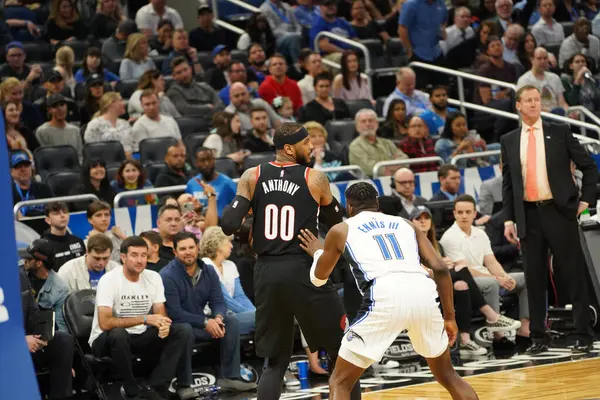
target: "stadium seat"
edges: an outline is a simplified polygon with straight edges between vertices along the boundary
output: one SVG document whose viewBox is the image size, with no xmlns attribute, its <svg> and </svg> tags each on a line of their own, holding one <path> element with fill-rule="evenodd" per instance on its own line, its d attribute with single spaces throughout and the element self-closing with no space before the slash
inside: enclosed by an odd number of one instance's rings
<svg viewBox="0 0 600 400">
<path fill-rule="evenodd" d="M 200 118 L 190 117 L 182 117 L 178 118 L 175 118 L 183 138 L 185 139 L 188 135 L 207 132 L 211 129 L 206 124 L 205 120 Z"/>
<path fill-rule="evenodd" d="M 63 42 L 56 46 L 56 50 L 57 49 L 66 45 L 70 47 L 73 51 L 75 56 L 75 61 L 78 65 L 83 59 L 85 53 L 87 49 L 90 45 L 86 40 L 73 40 L 68 42 Z"/>
<path fill-rule="evenodd" d="M 354 121 L 350 120 L 340 120 L 336 121 L 328 121 L 325 126 L 328 133 L 328 143 L 334 140 L 338 142 L 343 146 L 349 145 L 356 136 L 358 136 L 355 130 L 355 126 Z"/>
<path fill-rule="evenodd" d="M 232 62 L 234 61 L 241 62 L 245 65 L 247 66 L 248 65 L 248 61 L 247 52 L 235 49 L 231 51 L 231 58 Z"/>
<path fill-rule="evenodd" d="M 69 195 L 71 189 L 80 183 L 81 174 L 78 172 L 72 171 L 74 172 L 63 172 L 51 173 L 48 177 L 46 182 L 55 196 L 60 197 Z"/>
<path fill-rule="evenodd" d="M 23 42 L 23 46 L 27 57 L 26 61 L 29 63 L 44 62 L 48 61 L 49 62 L 54 60 L 54 54 L 51 47 L 47 42 L 41 41 L 36 41 L 34 42 Z"/>
<path fill-rule="evenodd" d="M 160 71 L 162 70 L 162 67 L 164 60 L 168 58 L 168 55 L 156 55 L 158 56 L 153 56 L 152 59 L 154 62 L 157 70 Z"/>
<path fill-rule="evenodd" d="M 108 177 L 109 181 L 111 180 L 115 180 L 117 176 L 118 171 L 120 167 L 121 166 L 115 166 L 111 167 L 107 167 L 106 170 L 106 176 Z"/>
<path fill-rule="evenodd" d="M 185 139 L 185 144 L 189 160 L 194 164 L 195 153 L 197 148 L 201 147 L 208 136 L 207 134 L 190 134 Z"/>
<path fill-rule="evenodd" d="M 355 117 L 356 113 L 362 109 L 368 109 L 375 110 L 370 100 L 366 99 L 360 99 L 356 100 L 352 100 L 346 101 L 350 114 L 351 118 Z"/>
<path fill-rule="evenodd" d="M 213 60 L 210 52 L 198 52 L 198 60 L 201 64 L 203 68 L 205 71 L 215 66 L 213 64 Z"/>
<path fill-rule="evenodd" d="M 105 64 L 107 69 L 111 72 L 117 75 L 119 75 L 120 69 L 121 59 L 115 59 L 117 60 L 113 60 Z"/>
<path fill-rule="evenodd" d="M 258 153 L 252 154 L 245 158 L 243 165 L 244 170 L 251 168 L 263 163 L 270 162 L 275 160 L 275 154 L 270 152 L 263 153 Z"/>
<path fill-rule="evenodd" d="M 80 172 L 80 166 L 76 150 L 72 146 L 66 145 L 61 145 L 59 146 L 39 147 L 34 152 L 34 158 L 36 169 L 44 181 L 48 178 L 49 174 L 55 172 L 66 172 L 71 171 Z"/>
<path fill-rule="evenodd" d="M 376 103 L 375 110 L 378 116 L 382 117 L 383 115 L 383 109 L 385 102 L 387 98 L 386 96 L 381 96 L 383 97 L 379 97 L 376 99 Z"/>
<path fill-rule="evenodd" d="M 123 99 L 129 99 L 133 93 L 137 90 L 138 82 L 138 80 L 125 80 L 123 81 L 119 81 L 116 86 L 116 91 L 120 93 Z"/>
<path fill-rule="evenodd" d="M 104 371 L 110 368 L 112 361 L 109 357 L 97 358 L 91 355 L 91 351 L 88 342 L 91 332 L 95 307 L 95 291 L 90 289 L 74 292 L 67 297 L 63 305 L 63 314 L 67 328 L 75 340 L 75 348 L 82 361 L 82 365 L 92 383 L 94 391 L 97 397 L 102 400 L 109 399 L 97 377 Z"/>
<path fill-rule="evenodd" d="M 238 164 L 229 157 L 218 157 L 215 162 L 215 168 L 217 172 L 222 173 L 227 176 L 233 179 L 239 177 L 239 171 Z"/>
<path fill-rule="evenodd" d="M 562 22 L 559 24 L 563 27 L 564 33 L 565 39 L 573 33 L 573 29 L 574 23 L 572 22 Z"/>
<path fill-rule="evenodd" d="M 360 43 L 366 46 L 369 51 L 371 63 L 371 69 L 383 68 L 386 67 L 386 63 L 383 45 L 380 39 L 365 39 L 360 41 Z M 358 50 L 358 54 L 362 56 L 362 52 Z"/>
<path fill-rule="evenodd" d="M 166 164 L 163 162 L 156 162 L 148 164 L 144 167 L 147 175 L 147 179 L 153 184 L 154 184 L 160 172 L 165 166 Z"/>
<path fill-rule="evenodd" d="M 107 168 L 118 167 L 126 160 L 124 149 L 119 141 L 105 141 L 103 142 L 94 142 L 85 144 L 83 150 L 83 156 L 84 160 L 103 160 L 106 164 Z"/>
<path fill-rule="evenodd" d="M 408 63 L 408 59 L 406 55 L 402 44 L 399 38 L 390 38 L 386 44 L 387 56 L 388 62 L 390 66 L 396 67 L 400 67 L 405 65 Z"/>
<path fill-rule="evenodd" d="M 543 46 L 548 52 L 553 54 L 556 58 L 558 62 L 559 56 L 559 52 L 561 44 L 561 42 L 558 42 L 554 43 L 548 43 Z M 560 65 L 557 67 L 562 68 Z"/>
<path fill-rule="evenodd" d="M 177 144 L 177 142 L 174 138 L 170 137 L 163 137 L 161 138 L 150 138 L 142 140 L 139 145 L 140 162 L 145 166 L 151 163 L 159 163 L 163 162 L 167 151 L 170 146 Z"/>
</svg>

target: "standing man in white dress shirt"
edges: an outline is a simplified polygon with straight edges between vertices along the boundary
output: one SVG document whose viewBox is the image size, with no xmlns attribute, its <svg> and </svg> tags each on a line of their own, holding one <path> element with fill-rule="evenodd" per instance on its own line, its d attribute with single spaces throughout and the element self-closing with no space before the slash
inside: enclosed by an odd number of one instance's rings
<svg viewBox="0 0 600 400">
<path fill-rule="evenodd" d="M 516 92 L 516 107 L 522 117 L 522 126 L 501 137 L 501 148 L 503 164 L 503 210 L 505 218 L 505 236 L 514 245 L 520 240 L 524 256 L 524 262 L 529 301 L 530 326 L 532 346 L 527 350 L 529 354 L 537 354 L 548 350 L 548 337 L 545 324 L 547 308 L 546 293 L 548 274 L 548 249 L 553 253 L 553 265 L 555 269 L 563 269 L 561 276 L 569 290 L 575 324 L 575 332 L 569 340 L 575 351 L 590 352 L 592 339 L 589 330 L 590 315 L 584 263 L 579 235 L 577 218 L 596 198 L 597 166 L 591 157 L 573 136 L 569 126 L 548 123 L 541 120 L 541 93 L 535 86 L 525 85 Z M 571 161 L 582 173 L 582 188 L 580 196 L 572 176 Z"/>
<path fill-rule="evenodd" d="M 561 43 L 565 38 L 563 26 L 554 19 L 553 17 L 556 8 L 554 4 L 554 0 L 541 0 L 539 6 L 539 11 L 541 18 L 535 23 L 531 29 L 531 32 L 535 38 L 538 46 L 544 46 L 550 43 Z"/>
<path fill-rule="evenodd" d="M 455 10 L 454 19 L 454 24 L 446 28 L 446 40 L 440 41 L 440 46 L 445 56 L 452 48 L 473 37 L 475 33 L 473 29 L 470 25 L 471 21 L 471 13 L 469 9 L 461 6 Z"/>
</svg>

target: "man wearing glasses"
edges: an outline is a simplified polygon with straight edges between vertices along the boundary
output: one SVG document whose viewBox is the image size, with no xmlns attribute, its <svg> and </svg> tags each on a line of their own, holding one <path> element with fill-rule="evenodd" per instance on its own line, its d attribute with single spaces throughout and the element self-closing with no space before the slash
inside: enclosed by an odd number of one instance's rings
<svg viewBox="0 0 600 400">
<path fill-rule="evenodd" d="M 391 196 L 380 196 L 379 201 L 381 211 L 387 214 L 400 216 L 407 219 L 414 208 L 425 204 L 427 200 L 424 198 L 414 194 L 415 190 L 415 175 L 409 168 L 400 168 L 395 173 L 391 182 L 392 192 Z"/>
<path fill-rule="evenodd" d="M 31 67 L 25 64 L 26 54 L 22 42 L 14 41 L 7 44 L 5 49 L 6 63 L 0 69 L 0 80 L 3 80 L 8 77 L 14 77 L 22 81 L 24 85 L 24 89 L 34 85 L 39 84 L 42 73 L 42 68 L 37 64 L 32 65 Z"/>
</svg>

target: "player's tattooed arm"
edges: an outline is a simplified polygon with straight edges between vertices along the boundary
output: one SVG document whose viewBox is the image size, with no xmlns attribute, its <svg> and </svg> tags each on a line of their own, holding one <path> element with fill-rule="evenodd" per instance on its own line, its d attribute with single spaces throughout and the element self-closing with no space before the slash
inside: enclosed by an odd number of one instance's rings
<svg viewBox="0 0 600 400">
<path fill-rule="evenodd" d="M 232 235 L 239 229 L 251 206 L 250 200 L 252 199 L 256 180 L 256 168 L 250 168 L 244 172 L 238 183 L 236 196 L 230 205 L 226 206 L 221 217 L 221 225 L 223 232 L 227 235 Z"/>
<path fill-rule="evenodd" d="M 313 169 L 310 176 L 312 185 L 310 185 L 318 190 L 319 196 L 319 203 L 321 207 L 320 216 L 320 222 L 325 222 L 330 228 L 343 221 L 343 210 L 336 198 L 332 195 L 330 187 L 330 182 L 325 173 Z"/>
<path fill-rule="evenodd" d="M 444 313 L 444 320 L 455 320 L 453 297 L 453 287 L 451 277 L 447 265 L 433 247 L 431 243 L 424 233 L 410 222 L 406 221 L 411 225 L 415 232 L 418 244 L 419 254 L 424 265 L 433 271 L 433 278 L 437 286 Z"/>
</svg>

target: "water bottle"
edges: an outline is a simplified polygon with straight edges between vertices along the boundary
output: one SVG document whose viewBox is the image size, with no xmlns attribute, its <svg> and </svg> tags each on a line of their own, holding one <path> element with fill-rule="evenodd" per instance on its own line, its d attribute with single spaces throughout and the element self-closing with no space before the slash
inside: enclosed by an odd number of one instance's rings
<svg viewBox="0 0 600 400">
<path fill-rule="evenodd" d="M 322 351 L 319 351 L 319 363 L 322 369 L 329 371 L 329 360 L 327 354 L 324 350 L 320 350 Z"/>
<path fill-rule="evenodd" d="M 491 88 L 492 99 L 495 99 L 496 96 L 500 90 L 500 87 L 497 85 L 492 85 Z"/>
<path fill-rule="evenodd" d="M 580 222 L 588 221 L 591 218 L 590 213 L 588 208 L 587 208 L 581 213 L 579 218 Z"/>
</svg>

